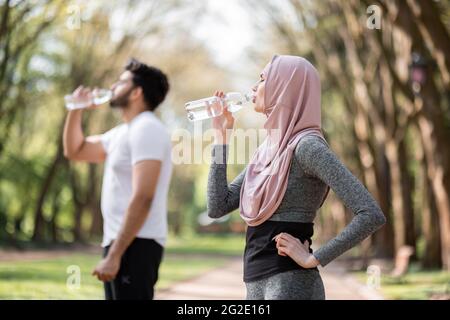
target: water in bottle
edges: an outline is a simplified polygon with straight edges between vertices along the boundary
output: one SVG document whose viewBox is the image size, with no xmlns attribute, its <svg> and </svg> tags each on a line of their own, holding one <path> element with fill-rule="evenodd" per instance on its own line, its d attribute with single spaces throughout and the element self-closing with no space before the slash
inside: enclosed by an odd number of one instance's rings
<svg viewBox="0 0 450 320">
<path fill-rule="evenodd" d="M 106 103 L 110 101 L 113 95 L 112 91 L 108 89 L 95 89 L 90 96 L 76 97 L 72 95 L 68 95 L 64 96 L 66 108 L 69 110 L 80 109 L 86 108 L 93 104 L 96 105 L 100 105 Z"/>
<path fill-rule="evenodd" d="M 187 112 L 187 116 L 190 121 L 198 121 L 220 116 L 223 112 L 224 101 L 228 107 L 228 111 L 233 112 L 239 111 L 245 105 L 251 103 L 253 99 L 253 93 L 246 94 L 242 94 L 238 92 L 228 92 L 223 99 L 216 96 L 205 98 L 199 100 L 191 101 L 185 104 L 185 108 Z"/>
</svg>

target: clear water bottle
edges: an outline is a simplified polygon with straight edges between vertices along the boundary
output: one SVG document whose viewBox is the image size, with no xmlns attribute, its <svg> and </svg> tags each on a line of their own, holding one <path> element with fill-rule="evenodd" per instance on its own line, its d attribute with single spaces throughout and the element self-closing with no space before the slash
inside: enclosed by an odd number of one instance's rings
<svg viewBox="0 0 450 320">
<path fill-rule="evenodd" d="M 243 106 L 248 104 L 252 102 L 254 96 L 253 93 L 243 94 L 236 92 L 228 92 L 223 99 L 216 96 L 201 99 L 189 102 L 185 104 L 185 108 L 187 112 L 187 118 L 191 121 L 198 121 L 220 116 L 223 112 L 224 101 L 228 107 L 228 111 L 233 113 L 240 110 Z"/>
<path fill-rule="evenodd" d="M 95 89 L 90 96 L 76 97 L 71 94 L 64 97 L 65 101 L 65 105 L 68 110 L 82 109 L 91 106 L 92 104 L 96 105 L 100 105 L 106 103 L 110 101 L 113 95 L 112 91 L 108 89 Z"/>
</svg>

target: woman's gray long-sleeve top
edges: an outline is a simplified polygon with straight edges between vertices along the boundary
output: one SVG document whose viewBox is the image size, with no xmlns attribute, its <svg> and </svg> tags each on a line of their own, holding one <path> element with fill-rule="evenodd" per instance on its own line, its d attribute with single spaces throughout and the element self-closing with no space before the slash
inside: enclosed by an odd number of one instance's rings
<svg viewBox="0 0 450 320">
<path fill-rule="evenodd" d="M 305 136 L 297 145 L 288 176 L 288 186 L 282 202 L 270 220 L 275 221 L 287 221 L 309 223 L 313 221 L 329 186 L 343 202 L 354 214 L 352 221 L 334 238 L 330 240 L 313 253 L 323 267 L 340 255 L 359 243 L 378 229 L 386 222 L 385 216 L 372 196 L 362 184 L 341 162 L 323 141 L 318 136 Z M 227 159 L 228 147 L 224 145 L 214 145 L 212 151 L 212 161 L 208 178 L 207 199 L 208 215 L 213 218 L 218 218 L 227 214 L 239 207 L 241 186 L 245 175 L 245 168 L 229 185 L 227 181 Z"/>
</svg>

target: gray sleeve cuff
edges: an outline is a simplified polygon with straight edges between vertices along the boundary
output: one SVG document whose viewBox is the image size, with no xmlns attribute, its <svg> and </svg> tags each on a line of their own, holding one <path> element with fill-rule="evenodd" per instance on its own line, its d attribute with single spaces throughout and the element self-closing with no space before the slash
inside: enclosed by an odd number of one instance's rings
<svg viewBox="0 0 450 320">
<path fill-rule="evenodd" d="M 324 267 L 332 261 L 335 257 L 330 255 L 326 253 L 323 247 L 321 249 L 320 247 L 317 251 L 313 252 L 313 256 L 317 259 L 322 267 Z"/>
</svg>

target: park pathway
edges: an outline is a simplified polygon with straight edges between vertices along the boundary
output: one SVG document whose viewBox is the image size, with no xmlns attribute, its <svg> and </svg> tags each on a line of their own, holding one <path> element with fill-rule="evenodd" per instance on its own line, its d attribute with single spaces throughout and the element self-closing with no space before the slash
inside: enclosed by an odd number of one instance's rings
<svg viewBox="0 0 450 320">
<path fill-rule="evenodd" d="M 163 300 L 177 300 L 181 299 L 194 300 L 206 300 L 213 299 L 236 300 L 245 299 L 245 286 L 242 281 L 242 262 L 241 258 L 234 258 L 224 266 L 208 272 L 200 276 L 176 284 L 166 289 L 160 290 L 156 292 L 155 298 Z M 380 294 L 357 281 L 354 277 L 345 272 L 345 268 L 338 262 L 332 262 L 327 267 L 320 270 L 325 287 L 326 299 L 331 300 L 378 300 L 383 299 Z"/>
</svg>

